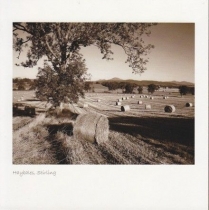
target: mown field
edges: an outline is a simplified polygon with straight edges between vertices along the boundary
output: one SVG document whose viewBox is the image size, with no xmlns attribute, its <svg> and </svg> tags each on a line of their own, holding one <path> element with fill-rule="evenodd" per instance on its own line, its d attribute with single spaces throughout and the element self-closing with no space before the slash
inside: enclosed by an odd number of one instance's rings
<svg viewBox="0 0 209 210">
<path fill-rule="evenodd" d="M 109 123 L 109 141 L 99 144 L 95 144 L 79 139 L 75 139 L 73 135 L 73 128 L 76 117 L 76 114 L 67 114 L 60 117 L 52 116 L 46 116 L 45 109 L 46 102 L 35 100 L 33 91 L 13 91 L 13 101 L 15 104 L 22 95 L 24 99 L 21 102 L 23 107 L 28 104 L 32 105 L 36 107 L 36 115 L 32 117 L 21 114 L 14 114 L 13 119 L 13 163 L 16 164 L 194 164 L 194 150 L 195 146 L 194 135 L 194 106 L 190 107 L 184 106 L 188 101 L 194 105 L 194 96 L 188 95 L 181 97 L 175 89 L 165 92 L 159 91 L 154 93 L 154 99 L 146 98 L 140 98 L 140 94 L 135 94 L 135 98 L 130 98 L 127 100 L 122 101 L 122 105 L 130 105 L 130 111 L 125 112 L 121 112 L 121 106 L 116 106 L 116 100 L 126 96 L 131 96 L 130 94 L 104 93 L 87 93 L 85 99 L 81 99 L 80 102 L 84 102 L 88 104 L 87 108 L 80 108 L 76 104 L 68 106 L 71 112 L 78 113 L 94 112 L 102 114 L 108 117 Z M 165 105 L 174 105 L 177 110 L 173 113 L 166 113 L 164 110 Z M 150 104 L 152 108 L 149 110 L 145 108 L 145 104 Z M 164 100 L 162 95 L 166 95 L 170 97 Z M 141 105 L 137 104 L 139 100 L 143 101 Z M 97 99 L 102 100 L 97 103 Z"/>
</svg>

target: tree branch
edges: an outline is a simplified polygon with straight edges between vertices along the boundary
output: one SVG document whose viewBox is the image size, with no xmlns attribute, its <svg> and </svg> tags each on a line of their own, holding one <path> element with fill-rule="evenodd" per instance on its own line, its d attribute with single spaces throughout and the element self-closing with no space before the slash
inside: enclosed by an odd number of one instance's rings
<svg viewBox="0 0 209 210">
<path fill-rule="evenodd" d="M 18 23 L 14 23 L 13 26 L 15 29 L 13 31 L 16 29 L 17 30 L 25 31 L 26 32 L 32 35 L 35 35 L 29 31 L 22 25 Z"/>
<path fill-rule="evenodd" d="M 48 48 L 48 49 L 56 59 L 57 57 L 53 51 L 52 51 L 51 47 L 50 47 L 48 42 L 46 38 L 45 41 L 45 42 Z"/>
</svg>

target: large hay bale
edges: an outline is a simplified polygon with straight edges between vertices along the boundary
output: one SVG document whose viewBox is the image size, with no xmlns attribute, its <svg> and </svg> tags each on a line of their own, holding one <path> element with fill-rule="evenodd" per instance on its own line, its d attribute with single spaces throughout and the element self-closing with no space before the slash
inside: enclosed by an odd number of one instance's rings
<svg viewBox="0 0 209 210">
<path fill-rule="evenodd" d="M 186 107 L 192 107 L 194 105 L 191 103 L 186 103 Z"/>
<path fill-rule="evenodd" d="M 130 110 L 130 106 L 128 105 L 123 105 L 125 106 L 121 106 L 121 111 L 125 112 Z"/>
<path fill-rule="evenodd" d="M 130 99 L 128 98 L 130 97 L 126 97 L 126 100 Z"/>
<path fill-rule="evenodd" d="M 123 100 L 121 99 L 116 100 L 119 102 L 120 102 Z"/>
<path fill-rule="evenodd" d="M 151 109 L 151 105 L 147 104 L 145 105 L 145 109 Z"/>
<path fill-rule="evenodd" d="M 173 105 L 167 105 L 166 107 L 165 105 L 164 111 L 170 113 L 175 112 L 175 106 Z"/>
<path fill-rule="evenodd" d="M 142 104 L 143 102 L 142 101 L 138 101 L 138 104 Z"/>
<path fill-rule="evenodd" d="M 104 116 L 97 113 L 89 113 L 85 114 L 80 114 L 77 118 L 74 124 L 73 133 L 73 134 L 76 139 L 82 139 L 93 143 L 97 143 L 99 144 L 108 140 L 109 130 L 109 122 L 107 118 L 107 117 Z"/>
<path fill-rule="evenodd" d="M 97 102 L 101 102 L 101 100 L 99 99 L 97 99 Z"/>
<path fill-rule="evenodd" d="M 165 96 L 163 96 L 163 99 L 167 99 L 167 97 Z"/>
<path fill-rule="evenodd" d="M 117 107 L 119 105 L 121 105 L 121 102 L 116 102 Z"/>
<path fill-rule="evenodd" d="M 151 100 L 155 99 L 153 98 L 155 97 L 150 97 Z"/>
<path fill-rule="evenodd" d="M 134 94 L 133 96 L 132 94 L 131 98 L 135 98 Z"/>
<path fill-rule="evenodd" d="M 126 100 L 126 97 L 122 97 L 122 100 Z"/>
</svg>

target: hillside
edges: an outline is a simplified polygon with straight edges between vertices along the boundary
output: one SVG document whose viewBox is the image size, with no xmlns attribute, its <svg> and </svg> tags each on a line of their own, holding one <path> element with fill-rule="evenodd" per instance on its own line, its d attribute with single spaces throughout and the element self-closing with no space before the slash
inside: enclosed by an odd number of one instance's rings
<svg viewBox="0 0 209 210">
<path fill-rule="evenodd" d="M 182 85 L 191 86 L 191 87 L 194 86 L 194 83 L 189 82 L 185 81 L 158 81 L 148 80 L 144 80 L 138 81 L 140 80 L 135 80 L 129 79 L 125 80 L 118 78 L 114 78 L 107 80 L 103 80 L 93 81 L 96 82 L 114 82 L 112 81 L 117 82 L 125 82 L 134 83 L 138 85 L 144 86 L 148 86 L 148 85 L 153 83 L 154 84 L 166 87 L 177 87 Z"/>
</svg>

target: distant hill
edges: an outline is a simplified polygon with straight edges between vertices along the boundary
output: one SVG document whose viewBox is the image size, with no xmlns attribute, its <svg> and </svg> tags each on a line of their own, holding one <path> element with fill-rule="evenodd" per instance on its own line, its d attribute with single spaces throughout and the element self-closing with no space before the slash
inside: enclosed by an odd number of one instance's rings
<svg viewBox="0 0 209 210">
<path fill-rule="evenodd" d="M 115 77 L 114 78 L 107 80 L 99 80 L 94 82 L 114 82 L 112 81 L 119 82 L 125 82 L 134 83 L 138 85 L 144 86 L 148 86 L 148 85 L 153 83 L 153 84 L 161 86 L 176 87 L 183 85 L 190 86 L 194 86 L 194 83 L 189 82 L 185 81 L 162 81 L 146 80 L 137 80 L 129 79 L 125 80 Z"/>
<path fill-rule="evenodd" d="M 115 77 L 109 80 L 116 81 L 122 81 L 122 79 Z"/>
</svg>

